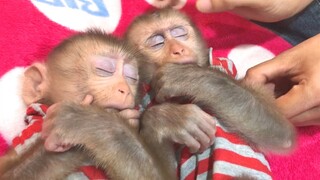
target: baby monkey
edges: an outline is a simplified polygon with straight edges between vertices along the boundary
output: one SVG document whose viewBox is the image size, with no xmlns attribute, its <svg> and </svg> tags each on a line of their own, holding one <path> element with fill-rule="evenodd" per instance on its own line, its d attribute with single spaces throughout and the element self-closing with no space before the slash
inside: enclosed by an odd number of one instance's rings
<svg viewBox="0 0 320 180">
<path fill-rule="evenodd" d="M 139 62 L 143 62 L 143 57 L 130 48 L 126 43 L 112 36 L 97 30 L 92 30 L 77 34 L 65 40 L 55 48 L 48 56 L 45 62 L 34 63 L 26 69 L 23 81 L 23 99 L 26 104 L 41 103 L 50 106 L 47 113 L 42 130 L 45 141 L 40 140 L 25 153 L 19 155 L 6 165 L 2 166 L 3 175 L 0 174 L 1 179 L 61 179 L 73 172 L 86 161 L 90 161 L 105 171 L 111 179 L 125 179 L 129 177 L 133 179 L 166 179 L 170 177 L 164 172 L 137 133 L 136 129 L 129 124 L 128 119 L 137 119 L 139 115 L 138 111 L 132 109 L 136 106 L 137 90 L 139 82 Z M 144 168 L 139 167 L 143 164 Z"/>
<path fill-rule="evenodd" d="M 219 122 L 230 131 L 238 134 L 250 143 L 263 151 L 268 151 L 280 153 L 290 151 L 294 148 L 296 135 L 296 131 L 292 124 L 287 121 L 277 109 L 274 102 L 274 97 L 261 87 L 238 80 L 233 79 L 226 74 L 209 66 L 209 57 L 207 48 L 199 30 L 186 14 L 168 8 L 145 14 L 135 19 L 128 29 L 125 35 L 126 39 L 133 45 L 137 46 L 149 59 L 155 63 L 155 69 L 150 71 L 155 73 L 151 77 L 151 88 L 158 103 L 165 103 L 166 109 L 170 105 L 173 109 L 176 104 L 168 104 L 168 102 L 183 103 L 192 103 L 197 105 L 206 112 L 213 114 L 220 120 Z M 141 127 L 143 128 L 145 124 L 153 124 L 155 127 L 163 125 L 164 121 L 151 121 L 155 119 L 149 117 L 155 114 L 161 114 L 162 107 L 151 107 L 153 112 L 143 114 L 149 118 L 142 117 Z M 154 133 L 158 133 L 160 142 L 162 141 L 161 137 L 165 134 L 157 128 Z M 181 112 L 182 117 L 185 112 Z"/>
</svg>

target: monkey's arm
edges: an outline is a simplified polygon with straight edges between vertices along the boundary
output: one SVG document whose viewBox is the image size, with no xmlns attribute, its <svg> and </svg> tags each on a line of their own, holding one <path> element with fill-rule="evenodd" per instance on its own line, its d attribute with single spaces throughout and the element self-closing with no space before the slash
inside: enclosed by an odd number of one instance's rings
<svg viewBox="0 0 320 180">
<path fill-rule="evenodd" d="M 195 65 L 187 64 L 189 65 L 165 64 L 158 72 L 153 81 L 152 86 L 156 93 L 157 100 L 161 102 L 171 99 L 183 99 L 190 100 L 205 110 L 215 114 L 218 118 L 222 119 L 221 123 L 233 132 L 235 132 L 242 136 L 250 142 L 265 150 L 276 152 L 281 152 L 291 150 L 295 144 L 295 130 L 292 124 L 287 121 L 277 110 L 274 103 L 272 101 L 273 97 L 263 93 L 262 89 L 244 84 L 217 70 L 206 68 L 202 68 Z"/>
<path fill-rule="evenodd" d="M 60 179 L 64 178 L 68 175 L 76 170 L 87 157 L 82 151 L 75 148 L 66 152 L 60 153 L 54 153 L 45 151 L 42 141 L 38 141 L 35 146 L 29 149 L 28 151 L 21 155 L 17 155 L 15 159 L 14 164 L 11 164 L 10 168 L 2 175 L 0 179 L 6 179 L 10 180 L 21 179 Z"/>
<path fill-rule="evenodd" d="M 12 149 L 9 149 L 7 153 L 3 156 L 0 157 L 0 176 L 6 172 L 18 163 L 19 159 L 19 157 L 15 150 L 11 148 Z"/>
<path fill-rule="evenodd" d="M 48 112 L 48 121 L 53 121 L 51 131 L 46 141 L 54 140 L 58 142 L 48 142 L 51 143 L 61 143 L 57 141 L 61 141 L 65 144 L 70 143 L 76 145 L 81 145 L 89 153 L 96 165 L 103 169 L 111 179 L 165 179 L 169 177 L 160 169 L 152 154 L 138 135 L 136 131 L 131 128 L 127 123 L 127 121 L 122 118 L 117 111 L 108 111 L 91 106 L 66 105 L 66 104 L 58 108 L 58 112 L 54 113 L 54 118 Z M 142 164 L 144 168 L 140 168 Z M 50 138 L 51 135 L 55 138 Z"/>
</svg>

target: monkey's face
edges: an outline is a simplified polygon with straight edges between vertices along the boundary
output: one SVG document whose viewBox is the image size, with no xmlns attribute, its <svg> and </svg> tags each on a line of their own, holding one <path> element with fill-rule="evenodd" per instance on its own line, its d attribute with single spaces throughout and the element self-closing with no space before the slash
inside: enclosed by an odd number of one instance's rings
<svg viewBox="0 0 320 180">
<path fill-rule="evenodd" d="M 175 12 L 177 11 L 160 11 L 159 13 L 155 13 L 150 15 L 143 20 L 138 21 L 129 28 L 127 34 L 127 38 L 130 43 L 138 46 L 140 50 L 152 60 L 160 66 L 166 63 L 176 63 L 180 64 L 195 63 L 202 65 L 203 57 L 207 57 L 204 51 L 205 47 L 202 38 L 198 34 L 197 29 L 181 14 Z"/>
<path fill-rule="evenodd" d="M 138 73 L 138 62 L 133 50 L 122 41 L 110 35 L 104 34 L 98 31 L 93 31 L 77 35 L 65 41 L 53 51 L 48 62 L 50 81 L 50 85 L 47 97 L 54 102 L 67 101 L 72 101 L 76 103 L 81 103 L 88 95 L 93 98 L 92 104 L 105 108 L 113 108 L 121 110 L 135 107 L 135 97 L 137 94 L 138 82 L 139 78 Z"/>
<path fill-rule="evenodd" d="M 139 81 L 137 64 L 133 61 L 131 61 L 120 55 L 100 55 L 91 57 L 91 72 L 88 81 L 89 93 L 93 96 L 94 100 L 93 103 L 101 107 L 111 108 L 115 108 L 120 110 L 129 108 L 133 108 L 135 104 L 135 97 L 137 93 L 138 79 Z"/>
</svg>

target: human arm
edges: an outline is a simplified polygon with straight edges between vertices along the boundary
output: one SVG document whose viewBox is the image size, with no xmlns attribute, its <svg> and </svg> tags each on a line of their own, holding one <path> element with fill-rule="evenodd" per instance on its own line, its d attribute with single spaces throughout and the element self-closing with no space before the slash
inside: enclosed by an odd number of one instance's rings
<svg viewBox="0 0 320 180">
<path fill-rule="evenodd" d="M 301 11 L 313 1 L 311 0 L 307 0 L 303 1 L 297 0 L 284 0 L 280 1 L 274 0 L 269 1 L 253 0 L 198 0 L 196 5 L 198 10 L 202 12 L 214 12 L 231 11 L 237 14 L 246 18 L 263 22 L 274 22 L 286 19 L 296 14 Z"/>
</svg>

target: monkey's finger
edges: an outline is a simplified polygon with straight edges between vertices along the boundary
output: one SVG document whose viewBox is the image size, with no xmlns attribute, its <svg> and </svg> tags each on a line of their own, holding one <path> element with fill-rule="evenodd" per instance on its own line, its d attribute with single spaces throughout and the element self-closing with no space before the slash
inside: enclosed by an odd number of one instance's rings
<svg viewBox="0 0 320 180">
<path fill-rule="evenodd" d="M 128 121 L 129 125 L 135 129 L 137 129 L 138 131 L 139 127 L 139 119 L 129 119 Z"/>
<path fill-rule="evenodd" d="M 49 135 L 51 132 L 53 128 L 53 124 L 54 122 L 53 120 L 56 115 L 57 111 L 57 107 L 52 107 L 51 109 L 51 107 L 47 110 L 47 114 L 45 118 L 44 119 L 43 124 L 42 122 L 41 137 L 42 139 L 46 139 Z"/>
<path fill-rule="evenodd" d="M 61 103 L 56 103 L 52 105 L 47 109 L 47 110 L 46 114 L 45 119 L 52 119 L 53 116 L 54 118 L 57 112 L 59 107 L 60 107 Z"/>
<path fill-rule="evenodd" d="M 49 135 L 47 139 L 45 141 L 44 146 L 46 150 L 54 152 L 64 152 L 68 150 L 74 146 L 71 144 L 62 142 L 62 140 L 56 136 L 54 135 Z"/>
<path fill-rule="evenodd" d="M 202 131 L 199 127 L 194 127 L 192 132 L 190 132 L 190 133 L 193 138 L 191 139 L 195 139 L 200 145 L 201 146 L 196 148 L 198 148 L 197 151 L 198 152 L 202 151 L 211 145 L 211 140 L 207 135 L 207 134 Z M 190 148 L 189 145 L 188 147 Z M 188 141 L 187 139 L 186 141 Z"/>
<path fill-rule="evenodd" d="M 124 110 L 123 110 L 119 112 L 122 117 L 126 119 L 139 119 L 141 114 L 142 113 L 135 109 L 126 109 Z"/>
<path fill-rule="evenodd" d="M 201 146 L 201 145 L 191 134 L 187 133 L 186 133 L 180 138 L 173 138 L 173 140 L 175 143 L 182 144 L 186 145 L 189 149 L 191 153 L 195 153 L 198 152 Z"/>
<path fill-rule="evenodd" d="M 93 102 L 93 98 L 94 99 L 92 95 L 88 94 L 84 97 L 84 98 L 80 104 L 83 105 L 89 105 Z"/>
<path fill-rule="evenodd" d="M 197 118 L 198 123 L 197 124 L 200 129 L 208 136 L 210 140 L 214 139 L 216 131 L 216 121 L 212 116 L 205 112 L 201 110 L 200 112 L 201 118 Z"/>
</svg>

